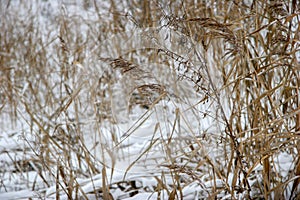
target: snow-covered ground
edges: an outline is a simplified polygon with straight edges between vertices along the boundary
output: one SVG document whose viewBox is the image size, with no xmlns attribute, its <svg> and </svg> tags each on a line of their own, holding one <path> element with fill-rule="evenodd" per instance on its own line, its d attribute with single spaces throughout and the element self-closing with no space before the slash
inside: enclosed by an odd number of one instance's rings
<svg viewBox="0 0 300 200">
<path fill-rule="evenodd" d="M 238 185 L 237 180 L 242 180 L 246 174 L 241 174 L 237 177 L 231 172 L 225 177 L 231 149 L 230 145 L 224 145 L 222 131 L 225 127 L 218 102 L 213 97 L 206 99 L 205 92 L 197 92 L 193 83 L 187 79 L 181 80 L 183 74 L 192 81 L 195 75 L 180 68 L 180 64 L 186 60 L 175 60 L 173 69 L 160 62 L 146 61 L 132 52 L 145 48 L 162 48 L 177 53 L 187 59 L 190 51 L 180 45 L 186 39 L 175 31 L 171 32 L 163 28 L 143 29 L 135 27 L 133 23 L 126 24 L 125 31 L 110 35 L 102 39 L 101 31 L 110 26 L 111 12 L 112 7 L 109 1 L 97 1 L 97 9 L 91 1 L 73 1 L 69 0 L 53 1 L 40 0 L 26 3 L 15 0 L 1 2 L 1 18 L 15 20 L 21 34 L 31 25 L 35 34 L 39 35 L 45 46 L 40 49 L 46 48 L 47 65 L 54 68 L 45 70 L 54 94 L 58 99 L 62 96 L 66 97 L 62 103 L 54 100 L 51 106 L 47 105 L 46 86 L 41 85 L 41 102 L 45 104 L 44 110 L 33 110 L 38 107 L 27 108 L 28 102 L 35 104 L 34 99 L 27 95 L 31 91 L 30 84 L 36 81 L 34 75 L 11 81 L 22 84 L 17 88 L 19 100 L 16 105 L 17 118 L 12 118 L 11 106 L 0 99 L 0 199 L 57 199 L 80 198 L 87 199 L 102 199 L 104 184 L 109 185 L 109 190 L 114 199 L 171 199 L 172 195 L 184 199 L 201 199 L 212 198 L 214 190 L 219 192 L 216 198 L 231 199 L 233 195 L 238 199 L 247 198 L 245 189 L 231 195 L 228 191 Z M 294 156 L 286 152 L 277 151 L 274 155 L 274 168 L 278 174 L 274 175 L 283 182 L 288 180 L 289 175 L 294 168 Z M 59 86 L 61 66 L 61 58 L 55 53 L 63 44 L 67 46 L 69 54 L 66 60 L 70 66 L 74 67 L 69 79 L 63 79 L 66 88 L 63 92 Z M 263 178 L 259 172 L 263 171 L 262 163 L 258 162 L 243 168 L 249 170 L 246 178 L 253 189 L 250 194 L 259 193 Z M 132 57 L 139 65 L 138 70 L 130 74 L 117 67 L 113 70 L 111 66 L 114 61 L 107 58 L 125 57 L 132 53 Z M 153 93 L 150 100 L 155 103 L 148 105 L 136 105 L 131 101 L 135 94 L 135 89 L 146 85 Z M 76 48 L 86 46 L 90 47 L 84 50 L 84 60 L 76 54 Z M 225 114 L 230 113 L 225 94 L 223 102 Z M 12 64 L 16 75 L 19 65 L 25 66 L 17 61 Z M 64 33 L 74 31 L 74 38 L 64 38 Z M 68 196 L 68 185 L 73 185 L 72 197 Z M 148 85 L 164 88 L 162 94 Z M 291 181 L 283 192 L 288 193 L 293 182 Z M 125 0 L 115 7 L 126 8 Z M 203 76 L 203 85 L 210 80 Z M 68 28 L 77 30 L 64 29 L 64 23 L 69 24 Z M 42 66 L 27 66 L 29 70 Z M 219 81 L 220 77 L 216 72 L 215 80 Z M 109 110 L 105 109 L 105 102 L 109 104 Z M 97 92 L 104 92 L 98 99 Z M 103 24 L 97 24 L 101 18 Z M 66 41 L 60 40 L 59 36 Z"/>
</svg>

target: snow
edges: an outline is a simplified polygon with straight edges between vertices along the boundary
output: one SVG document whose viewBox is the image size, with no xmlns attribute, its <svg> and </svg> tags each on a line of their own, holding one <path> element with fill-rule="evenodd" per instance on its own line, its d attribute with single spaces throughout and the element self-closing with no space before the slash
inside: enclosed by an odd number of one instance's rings
<svg viewBox="0 0 300 200">
<path fill-rule="evenodd" d="M 156 193 L 140 193 L 142 194 L 138 194 L 132 197 L 126 198 L 123 200 L 138 200 L 142 199 L 149 200 L 156 200 L 158 198 L 158 194 Z M 168 199 L 166 198 L 160 198 L 163 199 Z"/>
<path fill-rule="evenodd" d="M 38 199 L 39 195 L 38 196 L 37 192 L 28 190 L 21 190 L 17 192 L 13 191 L 15 192 L 12 192 L 0 193 L 0 199 L 11 200 L 24 200 L 30 198 L 34 199 Z"/>
<path fill-rule="evenodd" d="M 80 143 L 71 144 L 70 153 L 71 161 L 62 163 L 67 171 L 71 168 L 79 188 L 79 196 L 84 194 L 90 199 L 98 199 L 94 193 L 102 188 L 104 175 L 111 187 L 110 192 L 115 199 L 137 200 L 142 199 L 169 199 L 169 194 L 174 188 L 174 174 L 179 175 L 182 185 L 182 194 L 185 200 L 208 198 L 210 193 L 215 189 L 222 189 L 227 185 L 232 186 L 234 174 L 230 173 L 227 180 L 222 177 L 213 177 L 211 173 L 202 169 L 212 169 L 214 165 L 226 166 L 224 149 L 217 144 L 213 145 L 212 141 L 221 141 L 219 132 L 226 127 L 211 112 L 218 113 L 219 106 L 212 102 L 198 102 L 203 97 L 193 90 L 191 84 L 186 81 L 168 81 L 185 73 L 184 68 L 175 72 L 171 69 L 164 71 L 155 70 L 156 63 L 148 63 L 138 56 L 133 56 L 144 72 L 151 74 L 150 78 L 142 82 L 134 81 L 130 82 L 129 78 L 118 72 L 111 75 L 119 81 L 109 85 L 98 85 L 99 78 L 112 70 L 104 64 L 90 58 L 91 54 L 101 48 L 99 58 L 116 58 L 134 50 L 145 48 L 162 48 L 159 44 L 164 43 L 163 48 L 179 54 L 188 57 L 189 49 L 173 43 L 183 40 L 182 35 L 175 32 L 171 32 L 164 28 L 157 33 L 155 29 L 139 30 L 130 23 L 126 24 L 126 33 L 112 35 L 110 38 L 101 39 L 101 31 L 99 26 L 99 32 L 91 32 L 89 27 L 101 17 L 111 19 L 109 1 L 98 1 L 99 13 L 91 5 L 84 8 L 83 1 L 46 1 L 40 0 L 19 5 L 19 1 L 13 0 L 10 6 L 2 15 L 16 13 L 12 18 L 16 17 L 27 21 L 31 15 L 35 15 L 37 20 L 33 25 L 34 30 L 41 32 L 43 41 L 52 51 L 46 53 L 51 60 L 50 64 L 57 67 L 48 71 L 50 79 L 53 83 L 53 92 L 59 100 L 59 85 L 60 77 L 55 72 L 60 70 L 58 65 L 60 61 L 56 54 L 52 55 L 58 48 L 59 44 L 56 40 L 60 32 L 61 24 L 67 19 L 78 19 L 77 23 L 72 23 L 67 31 L 74 31 L 74 40 L 76 34 L 81 35 L 84 42 L 89 37 L 101 40 L 93 49 L 88 49 L 85 53 L 86 59 L 85 63 L 80 63 L 74 54 L 68 57 L 68 62 L 73 63 L 74 73 L 78 73 L 76 80 L 70 79 L 65 80 L 64 84 L 78 89 L 78 93 L 73 98 L 79 101 L 83 99 L 93 104 L 76 106 L 74 102 L 56 117 L 57 102 L 53 101 L 53 107 L 44 108 L 54 117 L 38 116 L 36 119 L 47 127 L 48 135 L 52 140 L 60 144 L 64 142 L 65 138 L 60 138 L 57 129 L 74 134 L 69 136 L 71 141 L 76 141 L 78 124 L 83 131 Z M 41 128 L 33 124 L 21 101 L 17 110 L 19 118 L 13 122 L 9 119 L 9 108 L 4 107 L 0 117 L 0 164 L 1 170 L 0 199 L 55 199 L 58 192 L 61 199 L 69 199 L 61 187 L 67 188 L 65 183 L 61 179 L 60 191 L 56 189 L 55 181 L 58 165 L 43 167 L 35 161 L 43 156 L 42 147 L 39 143 L 43 139 Z M 161 100 L 151 109 L 146 109 L 141 106 L 135 106 L 128 110 L 128 95 L 134 87 L 125 84 L 169 84 L 167 88 L 167 97 Z M 286 152 L 276 152 L 273 157 L 276 171 L 286 182 L 294 166 L 294 157 Z M 51 163 L 57 164 L 67 153 L 50 141 L 48 146 L 51 151 Z M 262 164 L 257 163 L 247 177 L 251 186 L 262 180 L 261 176 L 256 177 L 255 173 L 263 170 Z M 23 84 L 18 88 L 20 99 L 26 99 L 31 87 L 28 82 L 21 80 L 12 80 Z M 113 94 L 106 99 L 96 99 L 87 91 L 90 89 L 97 92 L 110 88 Z M 90 161 L 99 170 L 99 174 L 92 173 L 87 166 L 87 160 L 84 156 L 79 159 L 77 155 L 83 155 L 87 152 L 91 153 Z M 107 100 L 112 106 L 111 113 L 106 113 L 99 108 L 98 114 L 93 109 Z M 107 120 L 99 121 L 96 117 L 100 113 L 110 115 L 114 122 Z M 73 124 L 76 118 L 75 108 L 83 109 L 77 124 Z M 217 198 L 224 199 L 231 199 L 231 195 L 223 191 Z M 163 188 L 160 193 L 155 190 L 158 186 L 158 179 L 168 188 Z M 230 114 L 230 107 L 224 98 L 225 115 Z M 106 49 L 116 43 L 121 44 L 119 49 Z M 202 161 L 210 157 L 212 167 Z M 140 192 L 133 196 L 128 195 L 135 189 Z M 191 180 L 188 174 L 200 177 L 195 180 Z M 180 61 L 175 61 L 174 68 L 180 67 Z M 236 194 L 236 199 L 242 199 L 244 194 Z M 106 176 L 101 171 L 105 163 L 106 169 Z M 46 105 L 47 98 L 41 97 L 42 103 Z M 81 170 L 83 174 L 77 175 L 75 169 Z M 247 137 L 237 139 L 241 144 Z M 124 189 L 119 186 L 120 182 L 125 184 Z M 153 37 L 149 41 L 144 39 L 149 36 Z M 70 50 L 75 50 L 74 46 L 69 46 Z M 17 69 L 17 63 L 13 63 L 13 67 Z M 216 76 L 216 83 L 221 78 Z M 83 42 L 77 46 L 85 46 Z M 34 116 L 40 114 L 33 111 Z M 135 183 L 136 188 L 129 184 Z M 103 28 L 110 24 L 103 24 Z M 193 74 L 186 74 L 192 78 Z M 173 38 L 168 41 L 164 38 Z M 182 195 L 176 190 L 178 196 Z M 239 178 L 244 178 L 243 173 Z M 163 77 L 160 73 L 166 73 Z M 41 86 L 40 90 L 46 89 Z M 190 43 L 185 44 L 190 47 Z"/>
</svg>

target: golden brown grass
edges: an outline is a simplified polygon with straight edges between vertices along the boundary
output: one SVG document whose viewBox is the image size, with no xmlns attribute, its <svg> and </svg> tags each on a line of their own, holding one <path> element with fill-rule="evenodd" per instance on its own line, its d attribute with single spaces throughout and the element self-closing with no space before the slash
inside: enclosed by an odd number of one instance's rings
<svg viewBox="0 0 300 200">
<path fill-rule="evenodd" d="M 241 1 L 174 1 L 127 1 L 128 13 L 121 12 L 117 1 L 110 0 L 110 10 L 104 15 L 97 14 L 97 19 L 85 19 L 62 10 L 60 15 L 54 18 L 58 22 L 46 31 L 48 35 L 42 37 L 40 28 L 36 24 L 35 13 L 30 13 L 22 18 L 9 12 L 10 8 L 0 7 L 9 13 L 1 18 L 0 87 L 0 116 L 9 116 L 11 124 L 17 123 L 22 118 L 30 128 L 29 133 L 35 136 L 36 145 L 31 146 L 34 163 L 39 163 L 38 173 L 47 187 L 55 184 L 57 200 L 64 193 L 69 199 L 81 196 L 88 199 L 77 178 L 92 178 L 95 174 L 102 173 L 101 196 L 95 191 L 96 198 L 112 199 L 109 170 L 113 175 L 118 154 L 123 154 L 121 136 L 115 134 L 114 126 L 119 122 L 114 109 L 115 85 L 121 82 L 120 95 L 129 116 L 137 105 L 146 110 L 145 116 L 141 115 L 132 132 L 141 127 L 147 119 L 146 114 L 162 112 L 156 105 L 163 100 L 176 103 L 187 102 L 194 91 L 199 101 L 188 108 L 201 125 L 202 119 L 213 119 L 214 132 L 195 130 L 185 111 L 178 107 L 174 111 L 174 120 L 166 119 L 163 123 L 173 124 L 168 138 L 153 138 L 149 145 L 125 171 L 125 176 L 133 166 L 143 162 L 144 157 L 160 147 L 167 161 L 156 164 L 162 168 L 160 175 L 152 173 L 158 183 L 154 189 L 159 195 L 166 189 L 170 199 L 184 199 L 183 189 L 195 181 L 203 188 L 203 197 L 214 199 L 228 194 L 232 200 L 241 197 L 250 199 L 297 198 L 300 172 L 299 142 L 300 120 L 299 88 L 300 82 L 299 47 L 299 4 L 296 0 L 282 1 L 269 1 L 259 0 L 248 3 Z M 293 157 L 293 166 L 286 177 L 282 176 L 275 160 L 283 151 Z M 128 25 L 145 31 L 139 35 L 146 46 L 134 46 L 134 30 L 125 30 Z M 86 146 L 87 131 L 94 140 L 93 147 Z M 110 135 L 104 135 L 102 127 L 110 127 Z M 99 6 L 96 1 L 88 5 L 99 11 Z M 199 110 L 198 105 L 209 105 L 207 110 Z M 210 188 L 204 188 L 204 181 L 213 183 Z M 153 132 L 162 134 L 158 123 Z M 213 153 L 205 149 L 208 144 L 214 147 Z M 178 137 L 183 132 L 190 132 L 189 137 Z M 20 172 L 23 165 L 14 161 L 16 167 Z M 166 37 L 159 36 L 158 31 L 167 31 Z M 191 87 L 187 89 L 180 85 L 181 80 Z M 167 183 L 166 178 L 169 174 L 172 179 L 172 184 Z M 139 191 L 135 185 L 132 190 Z"/>
</svg>

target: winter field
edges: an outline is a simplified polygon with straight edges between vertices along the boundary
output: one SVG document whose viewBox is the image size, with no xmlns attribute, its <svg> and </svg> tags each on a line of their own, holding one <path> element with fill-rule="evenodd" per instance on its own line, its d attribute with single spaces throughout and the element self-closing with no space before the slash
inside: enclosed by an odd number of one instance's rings
<svg viewBox="0 0 300 200">
<path fill-rule="evenodd" d="M 300 199 L 300 144 L 299 140 L 300 130 L 300 3 L 295 0 L 280 1 L 274 0 L 219 0 L 179 0 L 171 1 L 107 0 L 103 1 L 91 0 L 37 0 L 33 1 L 1 0 L 0 7 L 0 199 L 124 199 L 131 200 L 150 199 L 182 200 L 212 199 Z"/>
</svg>

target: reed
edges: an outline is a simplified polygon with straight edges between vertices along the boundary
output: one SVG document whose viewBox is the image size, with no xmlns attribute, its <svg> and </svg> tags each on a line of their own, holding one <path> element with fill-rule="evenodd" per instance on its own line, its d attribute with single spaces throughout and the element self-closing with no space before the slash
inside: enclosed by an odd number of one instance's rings
<svg viewBox="0 0 300 200">
<path fill-rule="evenodd" d="M 94 12 L 93 17 L 83 17 L 68 6 L 64 7 L 55 15 L 49 15 L 49 21 L 42 26 L 38 25 L 41 19 L 41 9 L 36 9 L 34 3 L 19 3 L 27 12 L 23 15 L 16 13 L 10 1 L 0 6 L 2 13 L 0 27 L 0 107 L 1 119 L 8 119 L 11 128 L 23 125 L 21 137 L 25 144 L 23 151 L 24 159 L 17 159 L 12 156 L 20 149 L 0 152 L 8 155 L 15 169 L 1 171 L 1 175 L 18 173 L 25 175 L 34 170 L 42 181 L 41 185 L 29 184 L 32 189 L 55 186 L 55 192 L 41 193 L 46 196 L 54 195 L 58 199 L 65 195 L 70 199 L 88 199 L 90 194 L 97 198 L 113 199 L 115 190 L 123 191 L 123 197 L 132 196 L 142 192 L 156 192 L 158 198 L 187 199 L 185 190 L 194 184 L 203 189 L 192 198 L 205 199 L 214 199 L 226 196 L 231 199 L 268 199 L 299 198 L 298 190 L 300 170 L 298 137 L 300 128 L 299 86 L 300 82 L 299 47 L 299 4 L 296 0 L 280 1 L 275 0 L 239 1 L 124 1 L 121 5 L 117 0 L 106 1 L 110 8 L 96 1 L 84 4 L 79 12 Z M 118 169 L 119 160 L 126 160 L 127 152 L 131 145 L 125 142 L 132 137 L 145 137 L 136 135 L 153 118 L 156 123 L 150 129 L 150 139 L 128 164 L 126 169 Z M 139 174 L 133 179 L 130 175 L 135 167 L 154 166 L 158 169 Z M 283 154 L 292 159 L 288 169 L 282 169 Z M 143 185 L 139 180 L 153 178 L 155 185 Z M 93 190 L 86 193 L 84 179 L 93 184 Z M 121 125 L 135 121 L 125 132 L 120 133 Z M 123 170 L 123 180 L 114 180 L 113 175 Z M 101 173 L 101 187 L 93 177 Z M 288 171 L 284 176 L 282 170 Z"/>
</svg>

